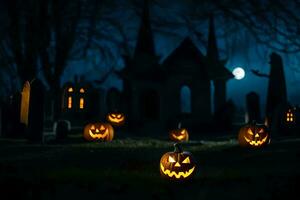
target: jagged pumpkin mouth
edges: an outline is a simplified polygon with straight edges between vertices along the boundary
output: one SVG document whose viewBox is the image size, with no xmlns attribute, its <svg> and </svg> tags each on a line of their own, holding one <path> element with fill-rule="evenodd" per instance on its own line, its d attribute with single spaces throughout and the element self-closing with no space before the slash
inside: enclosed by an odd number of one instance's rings
<svg viewBox="0 0 300 200">
<path fill-rule="evenodd" d="M 164 169 L 166 168 L 162 165 L 164 164 L 160 164 L 161 171 L 164 172 L 162 173 L 170 177 L 175 177 L 176 179 L 185 178 L 189 177 L 193 172 L 195 168 L 195 166 L 193 167 L 189 170 L 184 172 L 179 172 L 171 171 L 168 169 Z"/>
<path fill-rule="evenodd" d="M 256 140 L 258 139 L 254 140 L 250 139 L 245 136 L 244 137 L 244 138 L 247 142 L 249 144 L 252 146 L 259 146 L 265 143 L 268 137 L 269 136 L 265 136 L 263 139 L 259 140 Z"/>
<path fill-rule="evenodd" d="M 185 138 L 185 135 L 178 135 L 172 134 L 174 138 L 181 140 Z"/>
<path fill-rule="evenodd" d="M 125 116 L 112 114 L 108 116 L 108 120 L 112 122 L 119 123 L 124 121 L 124 117 Z"/>
<path fill-rule="evenodd" d="M 105 131 L 100 131 L 97 129 L 95 130 L 89 130 L 89 133 L 92 138 L 103 139 L 107 137 L 109 133 L 108 134 L 108 129 L 103 130 Z M 97 133 L 92 133 L 95 132 Z"/>
</svg>

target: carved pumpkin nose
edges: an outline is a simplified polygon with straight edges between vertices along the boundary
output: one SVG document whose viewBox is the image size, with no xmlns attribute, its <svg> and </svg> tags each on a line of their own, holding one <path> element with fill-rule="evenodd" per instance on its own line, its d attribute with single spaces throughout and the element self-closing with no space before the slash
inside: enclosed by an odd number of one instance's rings
<svg viewBox="0 0 300 200">
<path fill-rule="evenodd" d="M 96 133 L 100 132 L 99 131 L 99 129 L 96 129 Z"/>
<path fill-rule="evenodd" d="M 180 162 L 176 162 L 175 167 L 180 167 L 182 166 L 178 163 Z"/>
<path fill-rule="evenodd" d="M 257 132 L 255 135 L 255 138 L 259 138 L 259 134 Z"/>
</svg>

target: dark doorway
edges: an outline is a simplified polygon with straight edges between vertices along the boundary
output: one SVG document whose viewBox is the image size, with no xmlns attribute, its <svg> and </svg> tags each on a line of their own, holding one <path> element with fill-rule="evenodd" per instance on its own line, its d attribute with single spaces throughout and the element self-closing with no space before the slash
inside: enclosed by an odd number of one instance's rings
<svg viewBox="0 0 300 200">
<path fill-rule="evenodd" d="M 140 100 L 141 113 L 143 118 L 143 119 L 150 120 L 158 120 L 159 118 L 159 114 L 160 106 L 159 101 L 159 97 L 158 92 L 152 89 L 149 89 L 141 93 Z"/>
</svg>

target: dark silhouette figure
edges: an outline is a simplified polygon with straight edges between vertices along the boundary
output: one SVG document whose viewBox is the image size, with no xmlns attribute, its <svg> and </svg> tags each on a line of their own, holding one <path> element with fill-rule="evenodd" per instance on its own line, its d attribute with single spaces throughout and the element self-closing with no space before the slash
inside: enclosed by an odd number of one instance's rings
<svg viewBox="0 0 300 200">
<path fill-rule="evenodd" d="M 284 110 L 284 108 L 287 104 L 287 95 L 285 78 L 284 73 L 283 64 L 281 56 L 273 52 L 270 57 L 270 63 L 271 67 L 270 71 L 268 89 L 267 97 L 266 112 L 266 117 L 267 123 L 271 129 L 271 133 L 277 135 L 279 130 L 280 122 L 281 124 L 280 119 Z"/>
</svg>

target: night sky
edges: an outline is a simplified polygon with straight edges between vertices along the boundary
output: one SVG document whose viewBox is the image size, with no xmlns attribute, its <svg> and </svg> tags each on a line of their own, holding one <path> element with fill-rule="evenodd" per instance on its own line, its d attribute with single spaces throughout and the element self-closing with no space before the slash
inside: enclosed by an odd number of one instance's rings
<svg viewBox="0 0 300 200">
<path fill-rule="evenodd" d="M 233 23 L 230 18 L 220 11 L 215 10 L 215 23 L 220 54 L 221 58 L 227 59 L 226 67 L 231 71 L 236 67 L 241 67 L 245 69 L 246 75 L 244 79 L 240 80 L 231 79 L 228 83 L 227 98 L 232 99 L 239 107 L 244 107 L 245 101 L 244 97 L 249 91 L 254 91 L 260 94 L 262 107 L 265 103 L 267 86 L 268 82 L 266 78 L 257 77 L 251 73 L 250 69 L 257 69 L 264 73 L 269 73 L 269 56 L 272 51 L 278 52 L 283 58 L 288 95 L 288 100 L 293 104 L 299 104 L 300 100 L 299 90 L 300 88 L 300 58 L 298 52 L 288 53 L 279 52 L 266 45 L 260 44 L 257 40 L 245 27 L 240 24 Z M 74 75 L 84 75 L 87 80 L 93 80 L 100 79 L 103 74 L 110 68 L 121 69 L 124 65 L 121 55 L 133 53 L 140 23 L 141 7 L 142 1 L 127 1 L 110 1 L 102 10 L 99 15 L 101 20 L 97 24 L 98 33 L 92 38 L 93 42 L 88 51 L 84 56 L 71 58 L 62 78 L 61 85 L 65 82 L 73 79 Z M 215 8 L 207 1 L 183 1 L 177 0 L 170 4 L 166 1 L 150 1 L 150 14 L 152 29 L 154 34 L 156 53 L 161 57 L 161 63 L 186 36 L 190 36 L 200 49 L 205 55 L 207 37 L 208 21 L 205 15 Z M 108 88 L 113 87 L 122 88 L 122 81 L 118 80 L 114 74 L 111 74 L 102 87 Z M 271 1 L 257 1 L 263 6 L 268 7 L 268 3 L 272 4 Z M 231 1 L 224 1 L 229 8 L 234 7 Z M 77 43 L 79 47 L 83 37 L 78 36 Z M 127 40 L 125 45 L 121 44 L 125 36 Z M 122 35 L 117 27 L 122 29 Z M 113 25 L 111 19 L 115 20 Z M 122 25 L 116 27 L 114 24 Z M 106 17 L 101 18 L 102 14 Z"/>
</svg>

